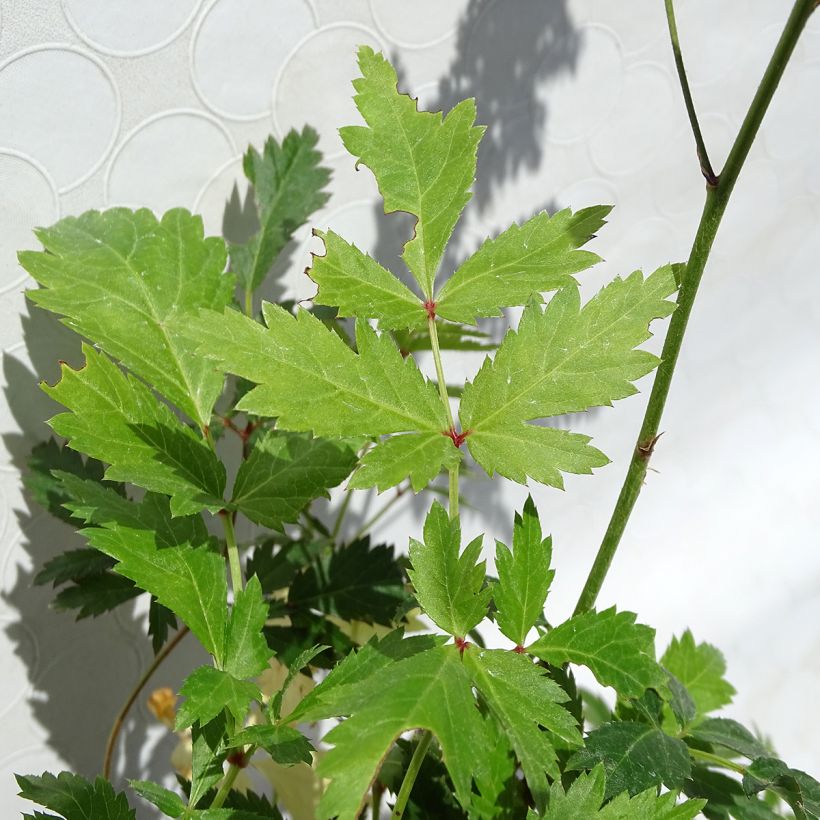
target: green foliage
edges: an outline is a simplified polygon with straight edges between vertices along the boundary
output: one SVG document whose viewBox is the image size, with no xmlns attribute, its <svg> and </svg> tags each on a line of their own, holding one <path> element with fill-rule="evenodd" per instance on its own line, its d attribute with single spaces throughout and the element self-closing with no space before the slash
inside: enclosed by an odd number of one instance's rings
<svg viewBox="0 0 820 820">
<path fill-rule="evenodd" d="M 42 776 L 15 776 L 20 790 L 20 796 L 59 814 L 65 820 L 134 820 L 135 814 L 128 804 L 126 797 L 121 793 L 116 793 L 110 783 L 99 776 L 93 783 L 79 776 L 66 772 L 62 772 L 56 776 L 45 772 Z M 38 814 L 41 818 L 46 815 Z"/>
<path fill-rule="evenodd" d="M 553 665 L 575 663 L 588 667 L 603 686 L 611 686 L 624 697 L 639 697 L 650 687 L 663 686 L 666 677 L 654 658 L 654 630 L 647 626 L 635 623 L 637 615 L 629 612 L 616 612 L 615 607 L 599 612 L 590 612 L 575 616 L 541 636 L 527 651 Z"/>
<path fill-rule="evenodd" d="M 194 354 L 191 342 L 173 331 L 200 308 L 220 309 L 230 302 L 234 278 L 223 273 L 227 256 L 222 239 L 204 236 L 202 220 L 182 209 L 169 210 L 160 221 L 147 209 L 132 211 L 117 207 L 103 213 L 90 211 L 78 217 L 67 217 L 50 228 L 35 231 L 44 248 L 44 252 L 24 251 L 19 254 L 20 263 L 43 288 L 27 292 L 33 302 L 64 317 L 65 324 L 96 344 L 158 390 L 200 426 L 207 425 L 214 404 L 222 389 L 222 377 L 201 357 Z M 109 398 L 114 389 L 109 387 L 100 398 Z"/>
<path fill-rule="evenodd" d="M 325 190 L 330 178 L 330 171 L 320 166 L 321 155 L 316 149 L 318 134 L 307 125 L 300 134 L 294 130 L 288 133 L 280 145 L 273 136 L 268 138 L 261 154 L 252 146 L 246 152 L 243 162 L 244 172 L 252 186 L 260 228 L 245 244 L 232 244 L 230 248 L 231 269 L 242 287 L 251 292 L 260 286 L 278 256 L 291 238 L 295 230 L 305 223 L 311 214 L 326 203 L 329 197 Z"/>
<path fill-rule="evenodd" d="M 685 686 L 695 704 L 697 719 L 730 703 L 736 691 L 724 678 L 726 667 L 724 659 L 719 650 L 707 643 L 696 643 L 690 630 L 686 630 L 680 639 L 674 637 L 661 658 L 661 664 Z"/>
<path fill-rule="evenodd" d="M 410 539 L 410 560 L 413 568 L 408 572 L 415 588 L 417 601 L 429 616 L 443 631 L 462 639 L 485 618 L 493 589 L 485 586 L 485 563 L 478 561 L 481 551 L 482 537 L 475 538 L 461 554 L 461 533 L 458 519 L 451 520 L 439 502 L 434 502 L 424 525 L 424 543 Z"/>
<path fill-rule="evenodd" d="M 225 709 L 238 721 L 243 720 L 252 701 L 261 699 L 261 693 L 257 686 L 252 683 L 238 679 L 228 672 L 209 666 L 201 666 L 187 677 L 180 690 L 180 694 L 186 698 L 177 713 L 176 726 L 178 730 L 190 727 L 195 721 L 205 726 Z"/>
<path fill-rule="evenodd" d="M 493 590 L 493 598 L 496 608 L 495 619 L 502 633 L 519 646 L 523 645 L 528 632 L 542 615 L 549 588 L 555 573 L 550 567 L 552 552 L 552 541 L 550 537 L 543 539 L 537 511 L 531 496 L 529 496 L 520 515 L 516 512 L 513 533 L 513 545 L 511 550 L 498 540 L 496 547 L 496 565 L 498 580 Z"/>
<path fill-rule="evenodd" d="M 311 763 L 314 749 L 311 743 L 297 730 L 287 726 L 256 725 L 247 728 L 233 737 L 231 742 L 237 745 L 251 744 L 263 748 L 277 764 L 288 766 L 294 765 L 300 762 Z"/>
</svg>

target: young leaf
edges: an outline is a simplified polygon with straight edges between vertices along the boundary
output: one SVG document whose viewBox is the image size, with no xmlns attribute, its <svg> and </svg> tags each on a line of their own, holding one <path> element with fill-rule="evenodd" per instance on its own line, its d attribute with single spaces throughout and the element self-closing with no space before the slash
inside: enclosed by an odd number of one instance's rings
<svg viewBox="0 0 820 820">
<path fill-rule="evenodd" d="M 111 784 L 99 776 L 93 783 L 77 775 L 65 771 L 56 776 L 50 773 L 45 773 L 41 776 L 15 776 L 20 790 L 20 796 L 59 814 L 66 820 L 135 820 L 135 811 L 129 807 L 125 794 L 115 792 Z"/>
<path fill-rule="evenodd" d="M 211 549 L 211 542 L 201 516 L 171 518 L 167 499 L 148 493 L 141 504 L 130 502 L 96 483 L 60 474 L 78 501 L 70 506 L 75 516 L 96 526 L 84 529 L 82 533 L 92 546 L 117 560 L 116 571 L 149 592 L 184 621 L 206 649 L 220 664 L 224 661 L 227 588 L 224 559 Z"/>
<path fill-rule="evenodd" d="M 421 433 L 393 436 L 379 443 L 362 458 L 359 467 L 348 483 L 348 489 L 366 489 L 375 487 L 381 492 L 397 485 L 409 478 L 415 493 L 421 491 L 444 469 L 449 469 L 461 461 L 461 453 L 453 444 L 452 440 L 440 433 Z"/>
<path fill-rule="evenodd" d="M 313 301 L 322 304 L 337 307 L 340 315 L 346 317 L 377 318 L 381 329 L 417 328 L 426 326 L 428 316 L 421 300 L 393 274 L 355 246 L 348 243 L 332 230 L 327 232 L 313 231 L 325 242 L 325 256 L 313 255 L 312 266 L 307 272 L 320 288 Z"/>
<path fill-rule="evenodd" d="M 264 749 L 277 764 L 289 766 L 302 762 L 312 764 L 312 753 L 315 749 L 305 736 L 295 729 L 288 726 L 254 725 L 245 729 L 230 739 L 233 746 L 253 744 Z"/>
<path fill-rule="evenodd" d="M 225 651 L 225 671 L 240 679 L 254 677 L 266 669 L 272 653 L 264 637 L 262 630 L 268 616 L 268 605 L 263 596 L 260 581 L 254 576 L 249 579 L 245 588 L 236 593 L 234 604 L 227 627 Z"/>
<path fill-rule="evenodd" d="M 458 638 L 463 638 L 486 616 L 488 604 L 492 594 L 492 587 L 485 587 L 485 562 L 478 562 L 481 552 L 482 536 L 471 542 L 460 556 L 461 534 L 458 518 L 451 520 L 441 504 L 435 501 L 424 524 L 424 544 L 411 538 L 409 551 L 412 568 L 408 572 L 415 589 L 418 602 L 427 615 L 444 631 Z"/>
<path fill-rule="evenodd" d="M 697 712 L 697 717 L 701 717 L 726 705 L 732 701 L 735 690 L 723 677 L 726 670 L 725 660 L 719 650 L 707 643 L 696 644 L 691 631 L 686 630 L 680 639 L 674 637 L 660 660 L 663 667 L 667 669 L 686 687 L 695 703 Z"/>
<path fill-rule="evenodd" d="M 180 690 L 180 694 L 186 698 L 177 712 L 175 727 L 177 731 L 187 728 L 197 722 L 201 725 L 205 725 L 218 716 L 224 709 L 231 713 L 238 722 L 244 721 L 249 705 L 253 700 L 261 700 L 261 692 L 255 684 L 249 681 L 239 680 L 229 673 L 211 666 L 201 666 L 188 675 Z"/>
<path fill-rule="evenodd" d="M 647 351 L 633 349 L 651 336 L 646 328 L 652 319 L 669 315 L 675 306 L 664 299 L 676 290 L 671 267 L 666 265 L 644 280 L 639 271 L 611 283 L 582 308 L 577 286 L 563 287 L 543 311 L 537 303 L 530 303 L 524 311 L 517 332 L 509 331 L 492 361 L 487 359 L 473 382 L 466 385 L 460 407 L 461 422 L 471 453 L 490 475 L 496 472 L 523 483 L 527 475 L 543 483 L 562 486 L 560 472 L 587 472 L 606 461 L 604 455 L 587 444 L 588 439 L 560 430 L 534 427 L 525 422 L 608 404 L 637 392 L 632 382 L 653 370 L 659 360 Z"/>
<path fill-rule="evenodd" d="M 689 732 L 690 736 L 697 741 L 724 747 L 734 751 L 752 760 L 756 758 L 769 756 L 770 752 L 751 732 L 735 720 L 724 718 L 706 718 L 699 722 L 695 728 Z"/>
<path fill-rule="evenodd" d="M 221 309 L 231 301 L 234 287 L 233 277 L 224 274 L 227 253 L 222 238 L 204 236 L 202 219 L 180 208 L 167 212 L 160 221 L 146 208 L 135 211 L 117 207 L 102 213 L 94 211 L 63 219 L 54 226 L 36 232 L 46 252 L 23 251 L 19 262 L 43 288 L 27 292 L 30 299 L 40 306 L 65 316 L 64 323 L 96 344 L 158 390 L 201 427 L 209 423 L 212 407 L 222 388 L 222 378 L 184 337 L 171 332 L 200 308 Z"/>
<path fill-rule="evenodd" d="M 197 722 L 191 726 L 192 744 L 192 775 L 189 799 L 189 804 L 195 807 L 215 784 L 219 782 L 224 775 L 223 764 L 228 752 L 224 742 L 227 720 L 226 713 L 223 712 L 204 726 Z"/>
<path fill-rule="evenodd" d="M 27 463 L 29 472 L 23 476 L 23 483 L 37 503 L 54 516 L 73 525 L 70 514 L 63 504 L 70 500 L 63 486 L 52 474 L 53 470 L 71 473 L 81 478 L 101 482 L 104 474 L 104 465 L 96 459 L 83 459 L 79 453 L 58 443 L 53 437 L 47 441 L 37 444 L 32 450 Z M 118 484 L 111 487 L 124 494 L 123 485 Z"/>
<path fill-rule="evenodd" d="M 292 129 L 280 144 L 272 136 L 268 138 L 261 155 L 252 145 L 246 153 L 243 162 L 244 173 L 253 187 L 260 225 L 259 231 L 244 245 L 231 245 L 231 266 L 241 287 L 247 291 L 253 291 L 260 285 L 277 257 L 297 229 L 306 222 L 309 216 L 327 202 L 329 195 L 325 190 L 330 178 L 330 170 L 320 166 L 321 155 L 315 148 L 319 137 L 311 127 L 305 126 L 301 134 Z"/>
<path fill-rule="evenodd" d="M 538 513 L 531 496 L 528 496 L 521 514 L 516 513 L 513 534 L 513 551 L 500 542 L 496 542 L 496 568 L 498 580 L 493 589 L 493 597 L 496 608 L 495 619 L 502 633 L 519 646 L 523 645 L 527 634 L 536 621 L 543 613 L 544 605 L 554 574 L 550 567 L 552 552 L 552 537 L 543 538 Z"/>
<path fill-rule="evenodd" d="M 593 769 L 598 763 L 603 763 L 606 774 L 605 798 L 609 798 L 624 791 L 635 795 L 649 788 L 664 785 L 671 789 L 680 790 L 689 776 L 691 767 L 687 747 L 681 740 L 668 736 L 660 729 L 643 723 L 611 722 L 593 731 L 585 738 L 585 747 L 574 754 L 567 763 L 567 768 L 571 770 Z"/>
<path fill-rule="evenodd" d="M 434 280 L 443 252 L 461 212 L 471 196 L 469 190 L 474 180 L 477 147 L 485 128 L 474 126 L 476 110 L 474 100 L 463 100 L 443 118 L 441 113 L 419 112 L 416 100 L 398 93 L 396 72 L 385 57 L 362 45 L 359 50 L 359 66 L 363 76 L 352 83 L 357 92 L 354 99 L 368 127 L 349 126 L 339 130 L 348 151 L 373 172 L 384 200 L 385 213 L 404 211 L 417 217 L 414 237 L 404 247 L 403 258 L 427 298 L 432 298 Z"/>
<path fill-rule="evenodd" d="M 288 597 L 290 607 L 317 609 L 326 614 L 336 615 L 344 620 L 359 620 L 390 625 L 395 621 L 398 607 L 408 598 L 402 571 L 394 556 L 393 546 L 377 545 L 371 548 L 369 538 L 365 537 L 332 551 L 326 551 L 293 580 Z"/>
<path fill-rule="evenodd" d="M 323 738 L 334 747 L 320 761 L 318 773 L 331 780 L 320 802 L 316 816 L 321 819 L 337 817 L 341 820 L 352 820 L 359 815 L 374 772 L 394 741 L 402 732 L 415 728 L 430 729 L 441 746 L 445 764 L 452 779 L 459 802 L 465 807 L 469 805 L 473 772 L 477 764 L 476 750 L 484 748 L 485 731 L 482 718 L 475 706 L 470 681 L 457 648 L 449 646 L 430 650 L 392 664 L 358 684 L 353 699 L 352 715 Z"/>
<path fill-rule="evenodd" d="M 464 654 L 464 664 L 472 678 L 473 684 L 485 700 L 498 725 L 506 735 L 520 762 L 529 788 L 540 811 L 546 804 L 548 791 L 547 774 L 553 779 L 560 777 L 556 754 L 548 734 L 539 727 L 549 730 L 571 745 L 581 746 L 582 738 L 572 715 L 560 705 L 569 698 L 558 684 L 546 677 L 545 672 L 522 655 L 503 650 L 481 650 L 470 647 Z"/>
<path fill-rule="evenodd" d="M 299 654 L 294 661 L 289 663 L 286 677 L 279 690 L 272 695 L 268 704 L 268 712 L 274 722 L 278 723 L 282 716 L 281 712 L 284 699 L 291 685 L 302 669 L 306 667 L 315 657 L 330 647 L 323 645 L 315 645 Z"/>
<path fill-rule="evenodd" d="M 651 788 L 632 797 L 625 793 L 619 795 L 602 807 L 605 793 L 605 774 L 603 765 L 597 765 L 589 772 L 580 775 L 565 793 L 561 780 L 556 780 L 551 787 L 548 810 L 542 815 L 546 820 L 621 820 L 691 820 L 697 816 L 706 803 L 706 800 L 689 800 L 677 806 L 674 793 L 658 795 L 656 789 Z"/>
<path fill-rule="evenodd" d="M 663 686 L 667 677 L 654 658 L 654 630 L 647 626 L 635 623 L 637 615 L 629 612 L 617 612 L 613 607 L 601 612 L 589 612 L 575 616 L 541 636 L 527 651 L 548 663 L 559 666 L 568 662 L 587 666 L 603 686 L 611 686 L 623 697 L 639 697 L 649 688 Z"/>
<path fill-rule="evenodd" d="M 364 322 L 357 322 L 357 356 L 340 337 L 307 311 L 300 309 L 295 316 L 275 305 L 263 303 L 263 312 L 267 328 L 235 311 L 228 311 L 224 314 L 204 313 L 196 327 L 203 353 L 226 369 L 257 384 L 238 404 L 238 408 L 257 415 L 278 417 L 279 429 L 312 432 L 316 435 L 337 436 L 368 436 L 417 430 L 440 431 L 447 429 L 446 414 L 435 387 L 424 379 L 412 359 L 403 359 L 392 340 L 385 334 L 379 336 Z"/>
<path fill-rule="evenodd" d="M 281 530 L 284 523 L 294 522 L 309 502 L 317 498 L 327 496 L 329 490 L 343 481 L 350 473 L 356 463 L 356 452 L 344 442 L 314 439 L 307 435 L 271 430 L 264 433 L 263 437 L 256 441 L 250 455 L 240 466 L 233 489 L 232 505 L 253 521 L 273 529 Z"/>
<path fill-rule="evenodd" d="M 575 283 L 572 274 L 585 270 L 601 260 L 595 253 L 577 250 L 593 237 L 604 223 L 611 206 L 593 206 L 574 213 L 567 209 L 552 215 L 543 211 L 522 225 L 514 224 L 494 239 L 489 239 L 459 267 L 438 293 L 436 299 L 436 313 L 446 319 L 457 322 L 474 323 L 478 317 L 500 316 L 502 307 L 525 305 L 542 293 Z"/>
<path fill-rule="evenodd" d="M 181 817 L 185 812 L 187 807 L 178 794 L 150 781 L 129 780 L 129 784 L 134 791 L 146 800 L 156 806 L 165 815 L 175 818 Z"/>
<path fill-rule="evenodd" d="M 106 479 L 128 481 L 151 491 L 171 495 L 174 514 L 188 514 L 206 507 L 217 511 L 224 503 L 225 469 L 213 452 L 190 428 L 184 425 L 137 379 L 128 376 L 106 356 L 84 344 L 86 365 L 75 371 L 63 363 L 61 380 L 54 386 L 42 385 L 44 391 L 71 411 L 54 416 L 49 422 L 55 432 L 69 439 L 69 447 L 109 463 Z"/>
</svg>

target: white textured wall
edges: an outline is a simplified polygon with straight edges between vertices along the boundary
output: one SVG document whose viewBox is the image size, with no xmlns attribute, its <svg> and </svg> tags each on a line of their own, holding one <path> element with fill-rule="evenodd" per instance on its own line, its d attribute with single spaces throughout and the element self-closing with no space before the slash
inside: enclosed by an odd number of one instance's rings
<svg viewBox="0 0 820 820">
<path fill-rule="evenodd" d="M 6 817 L 19 807 L 10 773 L 65 767 L 96 774 L 111 716 L 150 657 L 140 616 L 128 610 L 79 625 L 45 608 L 51 592 L 30 588 L 30 578 L 46 557 L 70 544 L 70 532 L 29 507 L 19 487 L 19 470 L 31 445 L 48 434 L 42 420 L 55 410 L 37 389 L 32 369 L 52 380 L 70 337 L 26 308 L 21 291 L 31 283 L 15 262 L 15 250 L 33 245 L 30 229 L 65 215 L 116 204 L 201 210 L 211 231 L 220 232 L 225 201 L 241 175 L 240 155 L 246 145 L 310 121 L 317 128 L 334 175 L 333 198 L 317 219 L 392 262 L 403 238 L 401 219 L 384 219 L 369 172 L 355 173 L 334 130 L 356 120 L 349 94 L 356 43 L 372 43 L 395 58 L 406 88 L 436 107 L 475 94 L 482 121 L 491 125 L 480 153 L 478 189 L 459 237 L 461 248 L 543 207 L 614 202 L 614 217 L 595 245 L 607 262 L 584 277 L 590 292 L 614 274 L 685 258 L 704 195 L 665 33 L 661 0 L 435 1 L 327 0 L 0 0 L 0 332 L 5 390 L 0 416 L 0 587 L 0 739 L 0 808 Z M 724 649 L 739 694 L 730 714 L 768 732 L 790 764 L 819 773 L 817 685 L 820 681 L 820 604 L 818 364 L 820 360 L 820 195 L 819 16 L 802 39 L 736 191 L 701 288 L 647 484 L 599 603 L 631 608 L 659 629 L 659 641 L 687 626 Z M 787 0 L 680 0 L 679 28 L 712 159 L 723 160 L 790 4 Z M 550 602 L 553 620 L 570 613 L 620 486 L 646 394 L 577 421 L 615 461 L 595 477 L 570 478 L 566 492 L 535 489 L 545 526 L 554 533 L 558 573 Z M 509 536 L 511 504 L 521 504 L 525 489 L 499 481 L 465 488 L 480 509 L 464 513 L 466 531 Z M 118 771 L 131 777 L 166 771 L 170 739 L 145 729 L 151 721 L 140 707 L 126 734 Z M 291 295 L 308 297 L 306 229 L 295 244 L 285 282 Z M 378 534 L 401 544 L 419 530 L 422 502 L 382 525 Z M 175 685 L 192 659 L 182 651 L 155 680 Z M 468 374 L 479 360 L 465 356 L 453 365 Z"/>
</svg>

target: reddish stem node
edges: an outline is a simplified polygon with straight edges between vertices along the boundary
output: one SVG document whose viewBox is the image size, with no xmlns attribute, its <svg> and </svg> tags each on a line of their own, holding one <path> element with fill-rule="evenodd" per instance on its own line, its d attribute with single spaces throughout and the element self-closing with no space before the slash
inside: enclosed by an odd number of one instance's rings
<svg viewBox="0 0 820 820">
<path fill-rule="evenodd" d="M 514 647 L 513 651 L 518 654 L 525 654 L 526 650 L 524 646 L 518 644 Z"/>
<path fill-rule="evenodd" d="M 234 765 L 241 769 L 246 768 L 249 762 L 247 756 L 243 751 L 239 750 L 228 755 L 227 761 L 230 765 Z"/>
<path fill-rule="evenodd" d="M 436 302 L 428 299 L 422 304 L 425 310 L 429 319 L 435 320 L 436 316 Z"/>
<path fill-rule="evenodd" d="M 464 443 L 466 439 L 472 432 L 472 430 L 466 430 L 462 432 L 458 432 L 453 428 L 449 428 L 448 430 L 442 431 L 442 434 L 450 438 L 457 449 Z"/>
<path fill-rule="evenodd" d="M 455 645 L 459 650 L 460 654 L 463 656 L 464 651 L 471 645 L 466 639 L 455 636 L 454 641 Z"/>
</svg>

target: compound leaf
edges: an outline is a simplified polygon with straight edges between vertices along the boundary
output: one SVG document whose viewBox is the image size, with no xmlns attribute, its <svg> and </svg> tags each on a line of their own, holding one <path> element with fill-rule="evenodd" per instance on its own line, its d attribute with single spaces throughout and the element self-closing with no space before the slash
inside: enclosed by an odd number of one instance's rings
<svg viewBox="0 0 820 820">
<path fill-rule="evenodd" d="M 552 551 L 552 537 L 543 538 L 537 510 L 531 496 L 528 496 L 521 514 L 516 513 L 514 522 L 512 551 L 500 541 L 496 545 L 496 571 L 499 578 L 493 589 L 493 597 L 496 608 L 495 619 L 502 633 L 519 646 L 523 645 L 529 631 L 541 615 L 554 574 L 550 566 Z"/>
<path fill-rule="evenodd" d="M 551 216 L 543 211 L 521 225 L 514 224 L 494 239 L 489 239 L 455 271 L 436 296 L 436 313 L 446 319 L 457 322 L 474 323 L 478 317 L 500 316 L 502 307 L 525 305 L 542 293 L 575 283 L 572 274 L 585 270 L 601 260 L 596 254 L 578 249 L 589 240 L 604 223 L 611 206 L 595 206 L 573 213 L 568 208 Z"/>
<path fill-rule="evenodd" d="M 201 725 L 205 725 L 218 716 L 224 709 L 231 713 L 238 722 L 244 721 L 250 703 L 255 700 L 261 700 L 261 692 L 256 684 L 249 681 L 239 680 L 228 672 L 211 666 L 201 666 L 188 675 L 180 690 L 180 694 L 186 698 L 177 711 L 175 728 L 179 730 L 187 728 L 197 722 Z"/>
<path fill-rule="evenodd" d="M 575 616 L 541 636 L 527 651 L 553 665 L 560 666 L 568 662 L 587 666 L 603 686 L 612 686 L 621 696 L 639 698 L 649 687 L 663 687 L 666 682 L 666 675 L 654 658 L 654 629 L 635 622 L 637 616 L 630 612 L 617 612 L 613 607 L 600 612 L 592 611 Z"/>
<path fill-rule="evenodd" d="M 324 256 L 314 255 L 308 274 L 320 288 L 314 300 L 321 304 L 338 307 L 339 315 L 344 316 L 378 319 L 381 329 L 423 328 L 427 323 L 427 313 L 421 300 L 393 274 L 355 246 L 348 243 L 333 231 L 313 232 L 323 240 L 326 252 Z"/>
<path fill-rule="evenodd" d="M 506 735 L 520 762 L 528 785 L 540 810 L 545 806 L 548 792 L 547 773 L 552 778 L 559 778 L 556 753 L 546 729 L 571 745 L 581 746 L 582 738 L 574 718 L 561 704 L 569 698 L 558 684 L 546 677 L 544 670 L 536 666 L 524 656 L 504 650 L 486 650 L 470 647 L 464 652 L 464 663 L 476 688 L 486 701 L 499 726 Z"/>
<path fill-rule="evenodd" d="M 477 765 L 476 749 L 484 748 L 485 728 L 472 694 L 470 679 L 456 647 L 448 646 L 430 650 L 391 664 L 358 684 L 352 697 L 350 717 L 330 731 L 323 739 L 334 746 L 321 760 L 317 773 L 331 780 L 316 810 L 318 818 L 337 817 L 341 820 L 353 820 L 361 809 L 374 772 L 397 737 L 409 729 L 422 728 L 431 730 L 441 746 L 444 762 L 452 779 L 459 802 L 464 806 L 469 805 L 473 772 Z"/>
<path fill-rule="evenodd" d="M 444 631 L 462 639 L 486 616 L 493 588 L 485 586 L 485 563 L 478 560 L 481 553 L 482 537 L 475 538 L 460 555 L 461 535 L 459 520 L 450 518 L 440 503 L 434 502 L 424 524 L 424 544 L 411 538 L 409 551 L 412 568 L 408 573 L 414 585 L 418 602 L 427 615 Z"/>
<path fill-rule="evenodd" d="M 130 579 L 182 619 L 206 649 L 221 664 L 224 658 L 227 617 L 227 585 L 224 559 L 214 550 L 201 516 L 172 517 L 166 498 L 149 493 L 140 504 L 128 501 L 114 492 L 91 481 L 83 481 L 67 474 L 59 474 L 78 501 L 70 505 L 73 515 L 95 526 L 81 530 L 93 547 L 117 560 L 116 572 Z"/>
<path fill-rule="evenodd" d="M 582 308 L 577 286 L 563 287 L 543 310 L 533 301 L 526 307 L 517 331 L 509 331 L 492 361 L 487 359 L 473 382 L 466 384 L 459 413 L 472 455 L 491 474 L 496 471 L 518 482 L 529 476 L 561 487 L 558 472 L 586 472 L 606 461 L 600 452 L 585 443 L 589 440 L 560 430 L 547 430 L 525 424 L 530 421 L 609 404 L 637 392 L 632 382 L 653 370 L 659 360 L 649 352 L 633 349 L 649 337 L 648 324 L 653 319 L 669 315 L 675 306 L 666 299 L 676 288 L 671 266 L 663 267 L 644 279 L 638 271 L 623 280 L 617 278 Z M 536 448 L 538 459 L 530 454 Z"/>
<path fill-rule="evenodd" d="M 200 308 L 221 309 L 231 301 L 234 287 L 233 277 L 224 274 L 226 255 L 224 241 L 217 237 L 205 238 L 202 220 L 182 209 L 169 210 L 159 222 L 151 211 L 116 208 L 104 212 L 90 211 L 78 217 L 68 217 L 49 228 L 36 231 L 45 252 L 23 251 L 19 256 L 21 264 L 43 288 L 27 292 L 31 301 L 65 317 L 64 323 L 99 346 L 155 388 L 203 428 L 209 422 L 213 405 L 222 390 L 222 376 L 196 352 L 191 342 L 173 331 Z"/>
<path fill-rule="evenodd" d="M 47 772 L 40 776 L 15 775 L 20 791 L 20 796 L 58 813 L 66 820 L 135 820 L 134 810 L 130 808 L 124 794 L 115 792 L 111 784 L 100 776 L 93 783 L 77 775 L 63 771 L 56 776 Z"/>
<path fill-rule="evenodd" d="M 730 703 L 735 693 L 734 687 L 725 680 L 726 663 L 720 651 L 708 643 L 696 643 L 691 631 L 686 630 L 680 638 L 673 638 L 660 661 L 664 668 L 668 669 L 686 688 L 695 704 L 697 719 Z"/>
<path fill-rule="evenodd" d="M 426 381 L 411 358 L 403 359 L 393 341 L 385 334 L 377 335 L 363 320 L 357 323 L 357 354 L 335 333 L 308 311 L 300 309 L 295 316 L 275 305 L 262 303 L 267 328 L 231 309 L 224 314 L 204 313 L 195 328 L 202 345 L 202 352 L 227 370 L 258 384 L 238 403 L 238 408 L 257 415 L 278 417 L 279 429 L 312 432 L 316 435 L 337 436 L 368 436 L 417 430 L 442 431 L 448 427 L 445 411 L 434 386 Z"/>
<path fill-rule="evenodd" d="M 625 791 L 634 796 L 649 788 L 664 785 L 673 790 L 680 790 L 689 776 L 691 768 L 687 746 L 681 740 L 669 736 L 656 727 L 642 723 L 622 722 L 606 723 L 586 736 L 584 748 L 575 753 L 567 763 L 567 769 L 593 769 L 599 763 L 603 763 L 606 774 L 605 798 L 609 798 Z"/>
<path fill-rule="evenodd" d="M 54 387 L 43 384 L 43 390 L 71 411 L 54 416 L 49 423 L 58 434 L 68 438 L 70 447 L 109 464 L 106 479 L 128 481 L 149 490 L 172 496 L 172 508 L 176 514 L 188 514 L 206 507 L 215 510 L 223 506 L 222 495 L 225 484 L 225 469 L 213 452 L 190 428 L 186 426 L 138 380 L 126 374 L 104 354 L 84 344 L 85 366 L 75 371 L 65 364 L 61 367 L 62 378 Z"/>
<path fill-rule="evenodd" d="M 441 113 L 419 112 L 416 101 L 398 92 L 396 71 L 385 58 L 363 45 L 359 50 L 359 66 L 363 76 L 353 82 L 356 93 L 354 101 L 368 126 L 349 126 L 339 130 L 348 151 L 373 172 L 384 200 L 385 212 L 405 211 L 417 218 L 414 237 L 404 246 L 403 258 L 427 298 L 431 298 L 435 276 L 446 245 L 462 210 L 471 197 L 470 190 L 475 174 L 477 146 L 485 129 L 474 126 L 476 112 L 474 100 L 463 100 L 443 118 Z"/>
<path fill-rule="evenodd" d="M 253 189 L 260 226 L 259 230 L 246 244 L 230 246 L 231 266 L 242 289 L 253 291 L 261 284 L 275 260 L 297 229 L 306 222 L 310 215 L 328 201 L 329 194 L 324 190 L 330 179 L 330 171 L 319 165 L 322 156 L 316 149 L 318 135 L 311 127 L 305 126 L 301 134 L 292 129 L 280 145 L 273 136 L 268 137 L 261 154 L 251 145 L 243 158 L 243 169 Z"/>
<path fill-rule="evenodd" d="M 365 489 L 376 487 L 380 492 L 400 484 L 404 479 L 409 479 L 414 492 L 419 492 L 438 476 L 442 469 L 450 469 L 461 461 L 461 451 L 453 445 L 453 440 L 439 432 L 431 432 L 392 436 L 379 443 L 364 456 L 348 484 L 348 489 Z"/>
<path fill-rule="evenodd" d="M 284 523 L 294 522 L 305 507 L 314 499 L 327 496 L 329 490 L 343 481 L 350 473 L 356 462 L 356 452 L 344 442 L 312 438 L 308 435 L 273 430 L 267 431 L 255 443 L 250 455 L 240 466 L 234 486 L 231 504 L 253 521 L 268 527 L 281 530 Z"/>
</svg>

